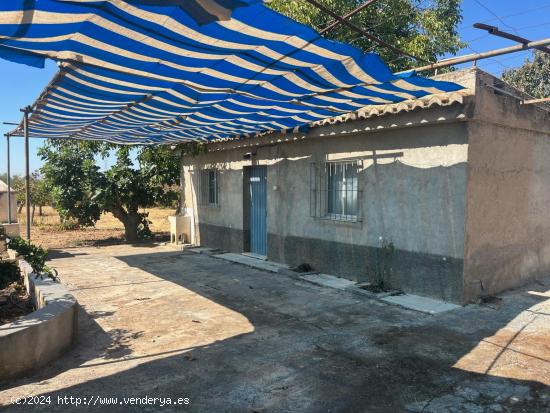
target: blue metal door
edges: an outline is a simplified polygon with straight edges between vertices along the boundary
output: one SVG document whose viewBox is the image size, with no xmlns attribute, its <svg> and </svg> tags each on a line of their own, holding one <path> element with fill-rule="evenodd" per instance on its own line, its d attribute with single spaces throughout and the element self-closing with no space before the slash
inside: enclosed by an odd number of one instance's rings
<svg viewBox="0 0 550 413">
<path fill-rule="evenodd" d="M 250 169 L 250 232 L 251 239 L 250 240 L 251 252 L 257 254 L 267 256 L 267 166 L 252 166 Z"/>
</svg>

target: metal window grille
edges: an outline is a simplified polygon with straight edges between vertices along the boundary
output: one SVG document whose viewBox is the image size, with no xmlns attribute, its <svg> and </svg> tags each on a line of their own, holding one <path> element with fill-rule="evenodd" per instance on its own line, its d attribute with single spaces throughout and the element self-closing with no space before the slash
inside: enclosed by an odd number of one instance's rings
<svg viewBox="0 0 550 413">
<path fill-rule="evenodd" d="M 212 169 L 208 170 L 201 170 L 199 178 L 199 194 L 200 204 L 204 206 L 208 206 L 219 207 L 219 171 Z"/>
<path fill-rule="evenodd" d="M 359 165 L 357 161 L 348 161 L 344 162 L 327 162 L 320 164 L 312 164 L 310 171 L 310 215 L 317 218 L 344 221 L 356 222 L 361 220 L 361 210 L 360 206 L 362 191 L 359 190 L 358 179 L 358 169 Z"/>
</svg>

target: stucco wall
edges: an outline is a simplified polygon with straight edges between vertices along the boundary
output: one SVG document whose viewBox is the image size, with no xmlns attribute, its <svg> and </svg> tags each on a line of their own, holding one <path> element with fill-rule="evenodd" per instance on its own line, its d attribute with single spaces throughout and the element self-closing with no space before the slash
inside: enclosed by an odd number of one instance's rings
<svg viewBox="0 0 550 413">
<path fill-rule="evenodd" d="M 482 87 L 483 82 L 494 86 L 495 80 L 487 76 L 480 76 L 477 97 L 475 120 L 469 124 L 469 163 L 464 274 L 467 298 L 474 299 L 479 295 L 496 293 L 517 286 L 550 270 L 550 114 L 534 106 L 521 105 L 517 99 L 500 94 L 489 88 Z"/>
<path fill-rule="evenodd" d="M 356 122 L 352 133 L 348 133 L 346 124 L 320 128 L 306 139 L 297 138 L 294 142 L 269 143 L 264 146 L 224 148 L 194 158 L 184 167 L 187 206 L 196 210 L 200 244 L 237 252 L 246 251 L 248 236 L 244 203 L 243 168 L 253 164 L 268 165 L 268 258 L 293 265 L 308 263 L 320 271 L 339 275 L 356 280 L 366 281 L 372 273 L 380 237 L 391 240 L 397 249 L 393 259 L 391 283 L 397 288 L 458 302 L 462 301 L 462 269 L 467 149 L 467 128 L 463 122 L 421 125 L 425 118 L 456 120 L 463 107 L 425 111 Z M 359 223 L 347 223 L 310 217 L 310 164 L 338 160 L 360 160 L 363 165 L 359 172 L 359 188 L 362 192 L 361 207 L 363 218 Z M 220 208 L 198 207 L 196 193 L 198 169 L 214 167 L 220 171 Z M 412 124 L 416 126 L 390 129 L 392 124 Z M 252 159 L 242 159 L 246 152 L 253 152 Z M 375 128 L 381 122 L 389 123 L 387 128 Z"/>
<path fill-rule="evenodd" d="M 8 197 L 7 192 L 0 192 L 0 223 L 8 222 Z M 17 222 L 17 214 L 16 193 L 12 191 L 11 196 L 11 214 L 12 222 Z"/>
<path fill-rule="evenodd" d="M 243 169 L 242 153 L 238 151 L 232 151 L 222 152 L 218 151 L 188 159 L 188 163 L 184 165 L 184 196 L 186 207 L 192 210 L 195 216 L 195 225 L 196 243 L 233 252 L 243 252 L 245 239 L 243 233 Z M 199 190 L 200 169 L 214 168 L 219 172 L 219 206 L 215 207 L 199 205 Z"/>
</svg>

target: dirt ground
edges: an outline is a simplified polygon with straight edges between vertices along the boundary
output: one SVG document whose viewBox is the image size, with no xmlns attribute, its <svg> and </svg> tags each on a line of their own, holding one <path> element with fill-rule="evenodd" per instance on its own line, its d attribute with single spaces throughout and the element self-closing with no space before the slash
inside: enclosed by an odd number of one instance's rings
<svg viewBox="0 0 550 413">
<path fill-rule="evenodd" d="M 14 321 L 28 314 L 34 310 L 32 300 L 27 292 L 22 280 L 11 284 L 7 287 L 0 290 L 0 325 Z"/>
<path fill-rule="evenodd" d="M 0 384 L 0 404 L 6 412 L 79 412 L 85 410 L 104 412 L 225 412 L 246 413 L 289 412 L 396 413 L 405 412 L 450 413 L 549 412 L 550 400 L 550 279 L 502 295 L 502 300 L 486 305 L 471 305 L 433 316 L 410 311 L 345 292 L 311 284 L 300 278 L 265 272 L 205 255 L 153 245 L 117 245 L 108 247 L 67 249 L 53 253 L 51 265 L 59 269 L 61 278 L 81 304 L 78 339 L 73 349 L 53 363 L 21 379 Z M 14 405 L 12 401 L 25 396 L 44 396 L 33 400 L 39 404 Z"/>
<path fill-rule="evenodd" d="M 121 222 L 115 218 L 109 213 L 103 215 L 94 228 L 85 228 L 73 230 L 61 229 L 59 216 L 53 208 L 49 207 L 43 207 L 43 216 L 39 216 L 37 207 L 31 234 L 32 242 L 49 249 L 82 246 L 105 245 L 124 242 L 124 228 Z M 174 214 L 176 210 L 157 208 L 152 208 L 144 211 L 149 212 L 150 228 L 156 239 L 168 238 L 169 234 L 169 225 L 166 217 Z M 24 233 L 26 218 L 26 213 L 24 208 L 19 215 L 19 221 L 21 224 L 21 231 Z"/>
</svg>

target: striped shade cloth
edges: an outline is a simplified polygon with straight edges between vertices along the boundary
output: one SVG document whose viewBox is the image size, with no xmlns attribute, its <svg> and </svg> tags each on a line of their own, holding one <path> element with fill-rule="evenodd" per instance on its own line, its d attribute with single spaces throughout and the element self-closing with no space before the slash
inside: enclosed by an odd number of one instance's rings
<svg viewBox="0 0 550 413">
<path fill-rule="evenodd" d="M 146 144 L 220 140 L 307 127 L 313 122 L 357 110 L 368 105 L 388 104 L 439 93 L 460 90 L 462 86 L 418 77 L 413 71 L 404 76 L 395 76 L 376 54 L 363 52 L 351 46 L 325 39 L 313 30 L 270 9 L 257 0 L 116 0 L 104 1 L 82 0 L 12 0 L 0 2 L 0 57 L 40 68 L 47 57 L 59 62 L 60 70 L 35 103 L 29 129 L 31 137 L 100 140 L 130 144 Z"/>
</svg>

